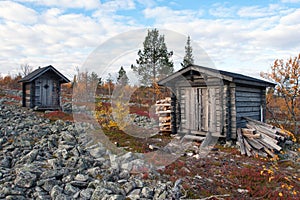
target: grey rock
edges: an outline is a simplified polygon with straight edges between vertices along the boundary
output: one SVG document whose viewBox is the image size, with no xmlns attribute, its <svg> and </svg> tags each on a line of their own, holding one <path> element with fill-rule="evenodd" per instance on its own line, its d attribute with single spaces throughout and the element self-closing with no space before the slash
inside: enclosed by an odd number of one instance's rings
<svg viewBox="0 0 300 200">
<path fill-rule="evenodd" d="M 167 191 L 163 191 L 159 196 L 158 199 L 167 199 L 167 195 L 168 195 Z"/>
<path fill-rule="evenodd" d="M 55 185 L 50 192 L 50 195 L 52 199 L 56 199 L 56 197 L 57 197 L 62 194 L 63 194 L 63 187 L 62 189 L 59 185 Z"/>
<path fill-rule="evenodd" d="M 128 170 L 122 170 L 119 174 L 119 178 L 122 179 L 128 179 L 130 176 L 130 174 Z"/>
<path fill-rule="evenodd" d="M 96 177 L 99 176 L 101 171 L 100 167 L 94 167 L 87 170 L 87 171 L 90 176 L 94 178 L 98 178 Z"/>
<path fill-rule="evenodd" d="M 91 198 L 92 195 L 94 191 L 94 189 L 90 188 L 86 188 L 88 189 L 81 190 L 80 194 L 80 198 L 82 199 L 86 199 L 86 200 Z"/>
<path fill-rule="evenodd" d="M 24 172 L 22 172 L 18 173 L 16 178 L 14 182 L 16 185 L 22 188 L 29 188 L 35 185 L 37 178 L 38 177 L 34 174 L 30 172 L 26 171 Z"/>
<path fill-rule="evenodd" d="M 43 172 L 40 177 L 43 179 L 55 177 L 56 179 L 60 179 L 58 178 L 61 177 L 66 174 L 68 174 L 69 170 L 64 168 L 63 169 L 57 170 L 53 169 L 55 170 L 48 170 Z"/>
<path fill-rule="evenodd" d="M 98 186 L 94 191 L 92 195 L 91 200 L 101 200 L 103 199 L 105 195 L 109 195 L 112 194 L 112 191 L 107 189 L 100 186 Z"/>
<path fill-rule="evenodd" d="M 89 149 L 89 151 L 90 155 L 94 157 L 95 158 L 99 158 L 103 157 L 106 153 L 106 149 L 103 147 L 94 147 L 96 148 Z"/>
<path fill-rule="evenodd" d="M 59 141 L 60 143 L 64 142 L 66 144 L 74 144 L 72 145 L 76 144 L 76 140 L 77 141 L 75 137 L 67 131 L 64 131 L 60 133 L 60 141 Z"/>
<path fill-rule="evenodd" d="M 125 198 L 126 197 L 122 195 L 118 195 L 114 194 L 116 195 L 106 195 L 105 194 L 104 199 L 111 200 L 124 200 Z"/>
<path fill-rule="evenodd" d="M 8 195 L 8 197 L 7 195 L 5 199 L 8 200 L 26 200 L 26 198 L 22 195 Z"/>
<path fill-rule="evenodd" d="M 34 149 L 31 151 L 25 156 L 21 159 L 21 163 L 32 163 L 36 158 L 39 152 L 39 151 L 38 149 Z"/>
<path fill-rule="evenodd" d="M 73 185 L 73 186 L 82 188 L 83 187 L 87 187 L 88 185 L 88 183 L 87 182 L 79 181 L 72 181 L 69 183 Z"/>
<path fill-rule="evenodd" d="M 179 199 L 180 197 L 181 195 L 182 197 L 181 190 L 181 185 L 182 179 L 178 179 L 174 184 L 174 186 L 172 190 L 172 195 L 174 199 Z"/>
<path fill-rule="evenodd" d="M 154 194 L 154 193 L 153 189 L 152 189 L 148 187 L 143 187 L 141 191 L 141 192 L 140 196 L 143 198 L 145 198 L 149 199 L 153 198 Z"/>
<path fill-rule="evenodd" d="M 141 190 L 139 189 L 134 189 L 134 190 L 130 192 L 127 196 L 127 198 L 129 198 L 133 200 L 141 199 L 140 198 L 140 194 Z"/>
<path fill-rule="evenodd" d="M 60 194 L 58 194 L 55 198 L 55 200 L 71 200 L 71 198 L 66 195 L 62 193 Z"/>
<path fill-rule="evenodd" d="M 124 170 L 130 171 L 135 167 L 137 169 L 143 166 L 145 166 L 145 164 L 143 160 L 139 159 L 137 159 L 127 162 L 123 162 L 121 165 L 121 169 Z"/>
<path fill-rule="evenodd" d="M 66 176 L 62 178 L 62 182 L 65 183 L 70 182 L 74 180 L 74 176 L 71 174 L 70 174 L 66 175 Z"/>
<path fill-rule="evenodd" d="M 58 181 L 54 178 L 48 178 L 50 179 L 41 180 L 38 182 L 36 183 L 39 185 L 46 191 L 50 192 L 54 186 L 58 184 Z"/>
<path fill-rule="evenodd" d="M 100 180 L 94 180 L 90 182 L 89 181 L 88 188 L 96 189 L 99 185 L 100 186 L 101 185 Z"/>
<path fill-rule="evenodd" d="M 33 195 L 34 196 L 36 200 L 40 200 L 49 199 L 51 198 L 50 195 L 49 195 L 44 192 L 36 191 L 38 192 L 34 192 Z"/>
<path fill-rule="evenodd" d="M 80 189 L 76 187 L 69 183 L 68 182 L 65 186 L 64 190 L 66 194 L 70 196 L 71 195 L 73 195 L 80 190 Z"/>
<path fill-rule="evenodd" d="M 89 177 L 89 176 L 81 174 L 77 174 L 74 179 L 76 181 L 80 181 L 84 182 L 88 181 Z"/>
<path fill-rule="evenodd" d="M 10 156 L 5 156 L 0 162 L 0 167 L 9 168 L 11 167 L 11 163 L 12 159 Z"/>
<path fill-rule="evenodd" d="M 127 196 L 130 192 L 136 188 L 136 186 L 135 182 L 131 182 L 133 181 L 129 182 L 128 182 L 123 185 L 123 187 L 126 195 L 127 193 Z"/>
</svg>

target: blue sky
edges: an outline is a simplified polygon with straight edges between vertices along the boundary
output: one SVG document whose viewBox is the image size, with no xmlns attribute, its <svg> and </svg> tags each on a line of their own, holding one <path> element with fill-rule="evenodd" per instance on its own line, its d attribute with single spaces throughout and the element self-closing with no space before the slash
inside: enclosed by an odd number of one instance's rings
<svg viewBox="0 0 300 200">
<path fill-rule="evenodd" d="M 52 65 L 70 77 L 76 72 L 75 67 L 89 70 L 89 66 L 86 66 L 87 60 L 91 58 L 91 54 L 100 46 L 104 53 L 106 48 L 113 52 L 112 48 L 117 49 L 126 44 L 121 38 L 119 46 L 109 47 L 103 46 L 103 42 L 121 37 L 123 33 L 130 31 L 134 38 L 135 30 L 151 28 L 156 28 L 178 33 L 177 40 L 169 39 L 173 42 L 178 40 L 178 45 L 184 49 L 185 39 L 190 34 L 195 49 L 200 48 L 205 51 L 216 68 L 258 77 L 261 71 L 268 71 L 273 61 L 278 58 L 286 59 L 298 55 L 300 51 L 300 0 L 279 0 L 261 1 L 257 0 L 239 1 L 181 0 L 166 1 L 162 0 L 33 0 L 16 0 L 6 1 L 0 0 L 0 73 L 4 75 L 9 73 L 14 74 L 20 72 L 20 65 L 28 64 L 34 67 Z M 123 65 L 128 71 L 130 64 L 135 62 L 137 45 L 131 51 L 113 58 L 109 63 L 110 67 L 105 69 L 113 74 Z M 177 70 L 182 54 L 173 44 L 166 44 L 176 49 L 177 57 L 173 57 Z M 195 50 L 194 56 L 197 64 L 201 64 L 202 58 Z M 138 41 L 142 42 L 144 38 L 142 36 Z M 167 33 L 164 37 L 168 40 Z M 135 35 L 140 37 L 139 33 Z"/>
</svg>

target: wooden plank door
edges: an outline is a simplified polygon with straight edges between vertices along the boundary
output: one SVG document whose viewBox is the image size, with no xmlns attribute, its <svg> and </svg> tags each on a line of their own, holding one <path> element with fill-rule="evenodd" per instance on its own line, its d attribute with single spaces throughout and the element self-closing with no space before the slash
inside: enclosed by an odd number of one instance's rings
<svg viewBox="0 0 300 200">
<path fill-rule="evenodd" d="M 207 88 L 198 88 L 198 119 L 199 123 L 198 130 L 201 131 L 207 132 L 208 130 L 209 112 L 209 105 L 208 101 L 209 101 L 208 95 L 208 91 Z"/>
<path fill-rule="evenodd" d="M 206 132 L 208 131 L 209 123 L 209 103 L 208 92 L 207 88 L 186 88 L 185 91 L 185 104 L 184 108 L 185 127 L 190 130 L 195 131 L 199 131 Z"/>
<path fill-rule="evenodd" d="M 41 90 L 42 90 L 41 95 L 42 93 L 41 100 L 41 105 L 44 107 L 52 106 L 52 97 L 53 85 L 53 81 L 49 79 L 44 79 L 40 82 L 42 82 L 41 87 L 42 85 Z"/>
</svg>

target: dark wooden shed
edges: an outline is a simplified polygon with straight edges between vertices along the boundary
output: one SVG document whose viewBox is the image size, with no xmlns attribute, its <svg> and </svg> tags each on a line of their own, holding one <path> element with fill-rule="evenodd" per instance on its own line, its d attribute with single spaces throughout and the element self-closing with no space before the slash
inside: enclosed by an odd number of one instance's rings
<svg viewBox="0 0 300 200">
<path fill-rule="evenodd" d="M 68 78 L 67 78 L 52 66 L 50 65 L 45 67 L 37 69 L 21 79 L 19 82 L 22 82 L 22 106 L 25 107 L 35 108 L 35 107 L 39 110 L 44 110 L 48 109 L 51 110 L 55 110 L 60 109 L 60 100 L 61 84 L 70 82 Z"/>
<path fill-rule="evenodd" d="M 159 81 L 159 85 L 168 87 L 173 91 L 172 100 L 171 128 L 173 133 L 180 133 L 202 135 L 206 135 L 209 131 L 213 136 L 222 137 L 226 137 L 226 139 L 235 139 L 237 128 L 244 127 L 245 123 L 244 117 L 248 117 L 265 122 L 266 106 L 266 87 L 275 87 L 275 84 L 262 80 L 239 74 L 200 66 L 194 65 L 190 65 L 182 69 Z"/>
</svg>

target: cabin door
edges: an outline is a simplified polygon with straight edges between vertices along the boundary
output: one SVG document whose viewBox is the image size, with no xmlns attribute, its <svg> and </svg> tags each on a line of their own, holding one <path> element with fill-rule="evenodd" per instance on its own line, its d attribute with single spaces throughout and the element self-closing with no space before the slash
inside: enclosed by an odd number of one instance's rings
<svg viewBox="0 0 300 200">
<path fill-rule="evenodd" d="M 42 79 L 41 82 L 41 106 L 44 107 L 48 107 L 53 105 L 53 100 L 52 102 L 53 96 L 53 80 L 49 79 Z"/>
<path fill-rule="evenodd" d="M 208 98 L 208 92 L 207 88 L 197 88 L 197 95 L 196 93 L 197 99 L 197 109 L 196 107 L 197 117 L 196 119 L 197 123 L 197 127 L 196 127 L 198 131 L 202 131 L 207 132 L 208 130 L 209 113 L 208 110 L 209 105 Z"/>
<path fill-rule="evenodd" d="M 206 132 L 208 131 L 208 127 L 209 111 L 208 113 L 209 107 L 208 96 L 208 92 L 207 88 L 187 88 L 186 91 L 186 110 L 185 114 L 186 122 L 186 128 L 192 131 Z"/>
</svg>

